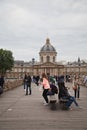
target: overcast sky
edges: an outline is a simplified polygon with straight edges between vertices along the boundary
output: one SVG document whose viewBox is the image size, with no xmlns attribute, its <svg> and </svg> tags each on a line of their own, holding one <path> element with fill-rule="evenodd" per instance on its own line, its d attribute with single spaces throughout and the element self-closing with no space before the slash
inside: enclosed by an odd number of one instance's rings
<svg viewBox="0 0 87 130">
<path fill-rule="evenodd" d="M 11 50 L 15 59 L 15 60 L 19 60 L 30 61 L 33 57 L 37 61 L 39 61 L 39 53 L 41 48 L 46 42 L 46 38 L 49 38 L 51 43 L 55 48 L 57 52 L 57 61 L 64 61 L 62 60 L 69 61 L 76 61 L 80 56 L 80 59 L 86 59 L 87 61 L 87 0 L 0 0 L 0 48 Z"/>
</svg>

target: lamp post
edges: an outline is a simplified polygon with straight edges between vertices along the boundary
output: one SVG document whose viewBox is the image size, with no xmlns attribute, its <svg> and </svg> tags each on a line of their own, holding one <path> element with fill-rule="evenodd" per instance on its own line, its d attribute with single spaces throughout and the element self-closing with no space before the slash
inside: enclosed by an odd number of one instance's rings
<svg viewBox="0 0 87 130">
<path fill-rule="evenodd" d="M 80 68 L 81 64 L 79 56 L 78 58 L 78 66 L 79 68 L 78 79 L 80 79 Z"/>
<path fill-rule="evenodd" d="M 23 62 L 21 65 L 21 78 L 23 78 Z"/>
<path fill-rule="evenodd" d="M 32 77 L 34 73 L 34 68 L 35 58 L 32 58 Z"/>
<path fill-rule="evenodd" d="M 79 85 L 80 79 L 80 68 L 81 64 L 79 56 L 78 58 L 78 65 L 79 69 L 78 76 L 78 94 L 77 96 L 79 99 L 80 95 L 80 83 Z"/>
</svg>

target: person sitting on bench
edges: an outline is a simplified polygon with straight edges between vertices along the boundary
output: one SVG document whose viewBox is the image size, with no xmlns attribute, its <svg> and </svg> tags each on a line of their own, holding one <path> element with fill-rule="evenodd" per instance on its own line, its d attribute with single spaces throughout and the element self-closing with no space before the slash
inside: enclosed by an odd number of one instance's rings
<svg viewBox="0 0 87 130">
<path fill-rule="evenodd" d="M 50 82 L 50 91 L 47 92 L 47 95 L 53 95 L 58 94 L 58 88 L 55 84 L 55 82 Z"/>
<path fill-rule="evenodd" d="M 65 88 L 65 83 L 63 82 L 60 82 L 58 83 L 59 91 L 58 97 L 60 101 L 61 98 L 66 100 L 67 98 L 67 102 L 65 104 L 66 110 L 67 108 L 68 110 L 73 102 L 76 106 L 76 107 L 80 108 L 79 107 L 78 103 L 77 103 L 75 98 L 69 94 L 69 93 L 66 87 Z"/>
<path fill-rule="evenodd" d="M 51 103 L 51 109 L 56 109 L 56 108 L 55 104 L 57 100 L 56 99 L 55 94 L 58 94 L 58 88 L 55 84 L 55 82 L 50 82 L 50 89 L 47 93 L 47 96 L 49 96 L 49 103 Z"/>
</svg>

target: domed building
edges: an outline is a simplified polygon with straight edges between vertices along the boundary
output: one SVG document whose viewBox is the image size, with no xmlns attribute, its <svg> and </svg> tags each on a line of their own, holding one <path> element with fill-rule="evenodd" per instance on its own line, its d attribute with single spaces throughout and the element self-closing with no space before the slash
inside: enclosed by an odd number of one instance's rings
<svg viewBox="0 0 87 130">
<path fill-rule="evenodd" d="M 57 59 L 57 53 L 55 48 L 50 42 L 50 40 L 51 39 L 47 38 L 45 43 L 41 48 L 39 54 L 39 60 L 40 58 L 39 62 L 36 62 L 34 58 L 32 58 L 32 61 L 28 62 L 20 61 L 16 61 L 14 64 L 14 68 L 13 66 L 12 71 L 8 72 L 10 71 L 7 72 L 7 77 L 16 77 L 14 78 L 24 77 L 25 72 L 27 72 L 31 75 L 41 75 L 43 72 L 50 75 L 55 76 L 53 75 L 58 75 L 62 73 L 63 73 L 64 65 L 61 64 L 56 61 Z"/>
<path fill-rule="evenodd" d="M 56 61 L 57 57 L 57 53 L 55 47 L 50 43 L 50 39 L 48 38 L 47 37 L 45 45 L 42 46 L 39 53 L 39 57 L 40 61 L 37 66 L 38 70 L 38 71 L 36 72 L 40 74 L 44 72 L 51 75 L 58 75 L 60 72 L 60 68 L 61 70 L 61 74 L 64 67 L 63 65 L 57 63 L 59 62 Z"/>
<path fill-rule="evenodd" d="M 83 75 L 87 75 L 87 64 L 83 65 L 85 64 L 82 65 L 81 63 L 81 66 L 78 66 L 78 64 L 69 64 L 63 65 L 62 63 L 58 62 L 57 61 L 57 53 L 55 47 L 50 43 L 50 39 L 48 38 L 47 38 L 45 43 L 41 48 L 39 54 L 39 60 L 40 58 L 39 62 L 36 62 L 34 58 L 31 59 L 33 60 L 29 62 L 19 61 L 15 61 L 14 66 L 11 71 L 7 71 L 6 76 L 8 78 L 19 78 L 24 77 L 25 72 L 27 72 L 31 75 L 41 75 L 43 72 L 52 76 L 57 75 L 62 75 L 60 74 L 68 75 L 72 75 L 76 74 L 78 75 L 82 74 Z"/>
<path fill-rule="evenodd" d="M 55 48 L 51 45 L 50 40 L 48 37 L 46 40 L 46 44 L 42 47 L 39 53 L 40 57 L 40 62 L 44 63 L 47 62 L 51 62 L 55 63 L 56 61 L 57 52 L 56 52 Z"/>
</svg>

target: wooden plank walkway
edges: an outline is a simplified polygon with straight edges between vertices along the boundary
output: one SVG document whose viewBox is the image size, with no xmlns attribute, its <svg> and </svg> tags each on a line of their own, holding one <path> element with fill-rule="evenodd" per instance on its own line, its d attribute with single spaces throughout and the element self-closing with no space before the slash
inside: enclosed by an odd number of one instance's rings
<svg viewBox="0 0 87 130">
<path fill-rule="evenodd" d="M 72 106 L 73 110 L 66 111 L 59 109 L 52 111 L 49 106 L 44 106 L 42 102 L 43 102 L 42 92 L 40 91 L 39 90 L 37 85 L 32 84 L 32 95 L 25 96 L 25 92 L 24 91 L 23 86 L 21 86 L 12 90 L 6 92 L 1 96 L 0 97 L 0 130 L 87 130 L 87 88 L 83 87 L 81 87 L 80 98 L 80 100 L 78 100 L 79 105 L 83 108 L 81 109 L 76 109 L 73 103 Z M 72 90 L 72 89 L 70 89 L 70 91 L 73 95 Z M 71 86 L 71 84 L 68 84 L 68 86 Z"/>
</svg>

